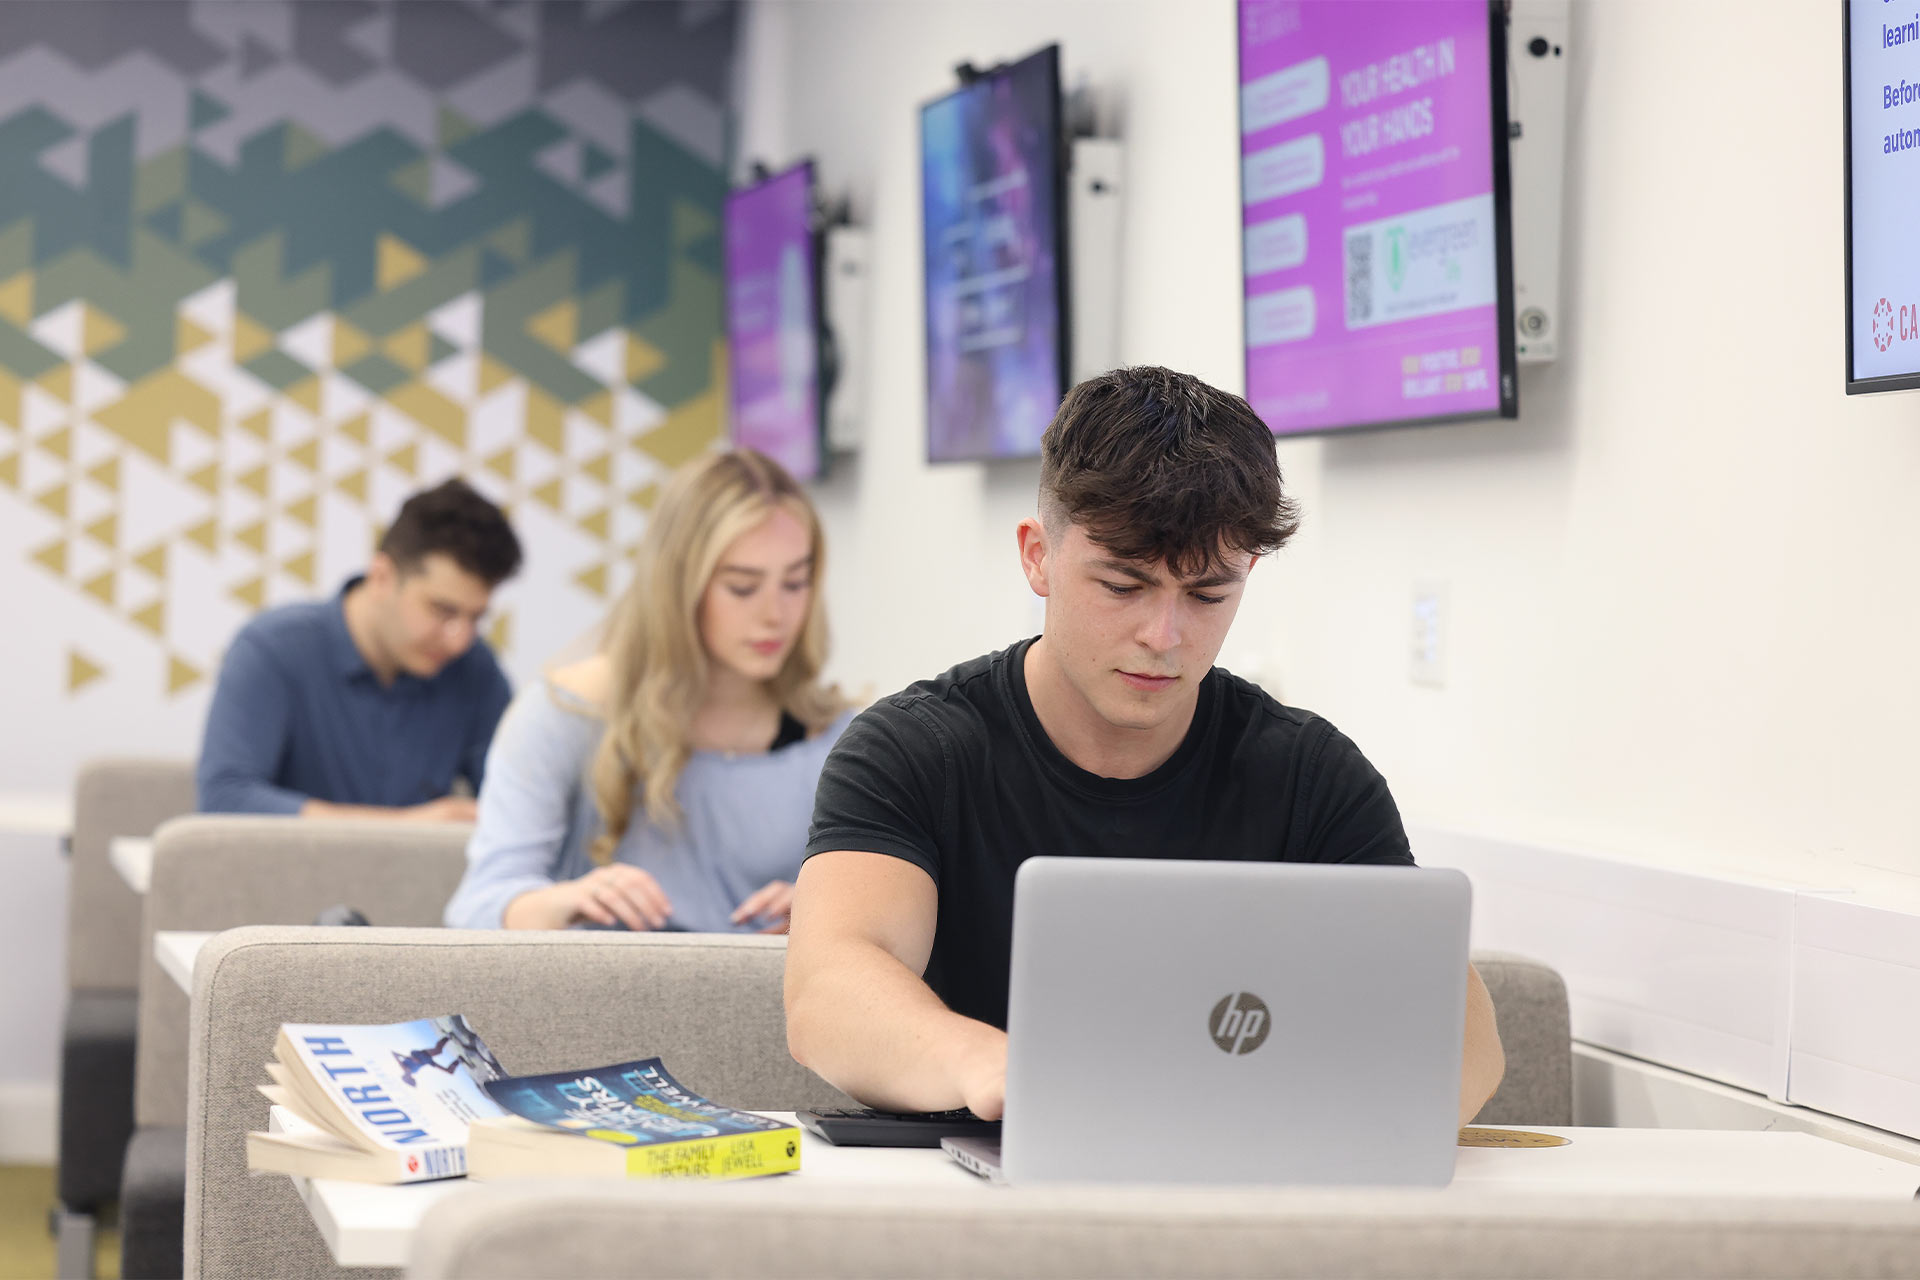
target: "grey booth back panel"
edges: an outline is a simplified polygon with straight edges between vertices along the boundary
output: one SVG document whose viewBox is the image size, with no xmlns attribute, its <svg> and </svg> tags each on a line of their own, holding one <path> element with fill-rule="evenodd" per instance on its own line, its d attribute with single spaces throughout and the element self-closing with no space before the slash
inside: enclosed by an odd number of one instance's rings
<svg viewBox="0 0 1920 1280">
<path fill-rule="evenodd" d="M 470 828 L 465 825 L 205 815 L 169 821 L 156 835 L 153 877 L 142 920 L 139 1030 L 136 1049 L 135 1121 L 138 1126 L 184 1125 L 186 1113 L 188 999 L 153 956 L 152 936 L 159 930 L 216 930 L 256 924 L 306 925 L 324 908 L 341 902 L 357 907 L 376 925 L 435 926 L 463 871 Z"/>
<path fill-rule="evenodd" d="M 147 836 L 169 818 L 191 813 L 196 806 L 192 760 L 99 759 L 84 764 L 75 785 L 67 939 L 67 981 L 69 989 L 134 991 L 139 983 L 141 901 L 109 862 L 110 842 L 117 836 Z"/>
</svg>

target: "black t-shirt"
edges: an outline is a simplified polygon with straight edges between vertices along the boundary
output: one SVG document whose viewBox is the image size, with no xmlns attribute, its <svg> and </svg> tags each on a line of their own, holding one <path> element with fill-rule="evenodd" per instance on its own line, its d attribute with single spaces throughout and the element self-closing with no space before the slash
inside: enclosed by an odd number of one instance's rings
<svg viewBox="0 0 1920 1280">
<path fill-rule="evenodd" d="M 807 855 L 844 849 L 897 856 L 926 870 L 939 889 L 936 934 L 924 979 L 954 1012 L 1005 1027 L 1015 875 L 1018 865 L 1032 855 L 1218 860 L 1413 864 L 1399 812 L 1383 779 L 1350 740 L 1317 715 L 1283 706 L 1256 686 L 1216 667 L 1202 681 L 1193 724 L 1176 752 L 1152 773 L 1133 779 L 1102 778 L 1077 767 L 1058 750 L 1041 727 L 1026 690 L 1024 662 L 1029 640 L 883 699 L 856 717 L 832 751 L 822 771 Z"/>
</svg>

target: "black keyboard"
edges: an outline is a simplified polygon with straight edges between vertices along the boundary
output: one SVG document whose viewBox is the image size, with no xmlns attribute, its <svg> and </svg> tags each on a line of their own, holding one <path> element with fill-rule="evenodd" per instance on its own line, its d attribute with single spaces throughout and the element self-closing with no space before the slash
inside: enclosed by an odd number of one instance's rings
<svg viewBox="0 0 1920 1280">
<path fill-rule="evenodd" d="M 967 1109 L 928 1113 L 903 1113 L 861 1108 L 849 1109 L 826 1109 L 798 1111 L 797 1119 L 810 1132 L 833 1145 L 938 1148 L 942 1138 L 963 1136 L 998 1137 L 1001 1122 L 982 1120 Z"/>
</svg>

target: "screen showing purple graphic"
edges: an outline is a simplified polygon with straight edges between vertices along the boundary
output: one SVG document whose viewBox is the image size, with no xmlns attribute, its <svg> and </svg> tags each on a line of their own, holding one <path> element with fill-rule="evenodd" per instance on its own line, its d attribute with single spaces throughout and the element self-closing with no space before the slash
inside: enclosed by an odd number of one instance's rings
<svg viewBox="0 0 1920 1280">
<path fill-rule="evenodd" d="M 811 163 L 804 163 L 728 196 L 725 211 L 727 321 L 730 344 L 732 438 L 735 445 L 763 451 L 802 481 L 817 478 L 823 469 L 823 420 L 819 362 L 819 319 L 814 241 L 811 226 L 813 179 Z"/>
<path fill-rule="evenodd" d="M 1240 0 L 1240 103 L 1247 398 L 1276 435 L 1517 413 L 1511 323 L 1511 244 L 1507 219 L 1504 27 L 1485 0 Z"/>
<path fill-rule="evenodd" d="M 1057 46 L 1050 46 L 922 108 L 923 205 L 927 319 L 928 457 L 932 461 L 1032 456 L 1064 393 L 1065 325 L 1060 92 Z"/>
</svg>

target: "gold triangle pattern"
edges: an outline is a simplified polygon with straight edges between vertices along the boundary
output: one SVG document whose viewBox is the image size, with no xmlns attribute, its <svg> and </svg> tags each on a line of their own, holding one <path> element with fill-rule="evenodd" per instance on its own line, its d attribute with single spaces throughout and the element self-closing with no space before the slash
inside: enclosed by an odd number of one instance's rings
<svg viewBox="0 0 1920 1280">
<path fill-rule="evenodd" d="M 170 655 L 169 662 L 168 690 L 170 695 L 175 695 L 204 679 L 204 672 L 176 655 Z"/>
<path fill-rule="evenodd" d="M 575 574 L 573 581 L 595 595 L 604 598 L 608 593 L 608 570 L 605 564 L 597 564 Z"/>
<path fill-rule="evenodd" d="M 218 524 L 216 519 L 209 518 L 187 530 L 183 536 L 189 541 L 210 553 L 218 551 L 219 542 Z"/>
<path fill-rule="evenodd" d="M 157 599 L 149 605 L 129 615 L 133 622 L 157 638 L 164 636 L 165 626 L 165 599 Z"/>
<path fill-rule="evenodd" d="M 87 594 L 99 600 L 110 608 L 116 604 L 116 575 L 114 570 L 109 568 L 83 583 L 82 590 Z"/>
<path fill-rule="evenodd" d="M 70 648 L 68 654 L 67 693 L 72 694 L 102 678 L 106 673 L 104 668 L 79 650 Z"/>
</svg>

